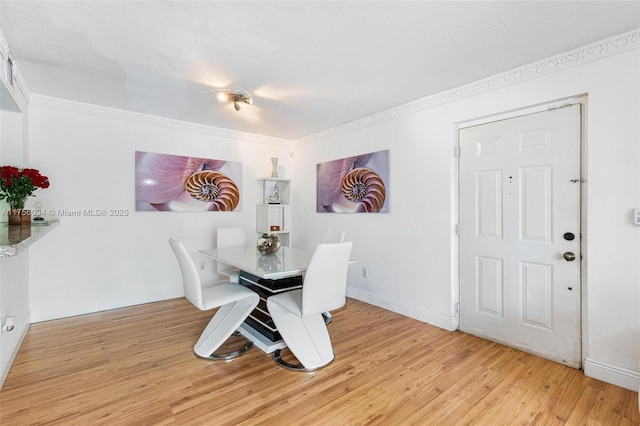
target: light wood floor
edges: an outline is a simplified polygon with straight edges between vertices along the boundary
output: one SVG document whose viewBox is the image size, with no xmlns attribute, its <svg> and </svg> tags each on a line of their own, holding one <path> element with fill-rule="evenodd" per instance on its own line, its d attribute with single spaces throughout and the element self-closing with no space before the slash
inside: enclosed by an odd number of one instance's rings
<svg viewBox="0 0 640 426">
<path fill-rule="evenodd" d="M 291 372 L 275 366 L 270 357 L 256 348 L 232 362 L 215 362 L 196 358 L 191 349 L 212 313 L 201 313 L 184 299 L 179 299 L 32 325 L 0 394 L 0 422 L 1 426 L 47 424 L 78 425 L 108 424 L 113 425 L 452 425 L 465 424 L 640 425 L 636 393 L 583 376 L 582 372 L 460 332 L 450 332 L 350 299 L 346 307 L 336 312 L 330 327 L 336 358 L 331 365 L 313 374 Z"/>
</svg>

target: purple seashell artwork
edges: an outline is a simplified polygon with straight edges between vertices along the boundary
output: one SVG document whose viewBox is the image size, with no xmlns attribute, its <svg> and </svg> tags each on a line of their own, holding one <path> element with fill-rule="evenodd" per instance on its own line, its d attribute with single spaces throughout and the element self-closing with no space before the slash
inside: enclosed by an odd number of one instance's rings
<svg viewBox="0 0 640 426">
<path fill-rule="evenodd" d="M 386 150 L 317 164 L 317 212 L 378 213 L 384 213 L 389 212 L 388 190 L 389 174 L 389 151 Z"/>
<path fill-rule="evenodd" d="M 240 193 L 242 174 L 242 164 L 238 162 L 146 152 L 136 151 L 135 156 L 135 187 L 136 211 L 240 211 Z"/>
</svg>

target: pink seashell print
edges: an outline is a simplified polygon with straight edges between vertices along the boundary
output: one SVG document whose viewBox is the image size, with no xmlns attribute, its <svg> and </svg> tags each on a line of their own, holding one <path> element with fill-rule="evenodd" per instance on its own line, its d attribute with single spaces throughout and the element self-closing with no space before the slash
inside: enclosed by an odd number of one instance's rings
<svg viewBox="0 0 640 426">
<path fill-rule="evenodd" d="M 242 174 L 242 163 L 219 160 L 145 152 L 137 151 L 135 155 L 135 175 L 136 183 L 135 190 L 137 211 L 233 211 L 239 209 L 240 203 L 240 186 Z M 195 197 L 190 195 L 189 190 L 199 192 L 201 196 Z M 198 183 L 203 184 L 205 188 L 197 189 Z M 189 188 L 186 182 L 190 182 Z"/>
</svg>

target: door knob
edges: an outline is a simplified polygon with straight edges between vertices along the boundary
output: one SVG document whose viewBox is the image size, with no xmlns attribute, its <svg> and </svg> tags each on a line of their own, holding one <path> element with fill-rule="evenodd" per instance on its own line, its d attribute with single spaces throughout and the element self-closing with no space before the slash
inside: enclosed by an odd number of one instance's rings
<svg viewBox="0 0 640 426">
<path fill-rule="evenodd" d="M 563 255 L 564 259 L 567 261 L 574 261 L 576 257 L 574 253 L 570 252 L 565 252 Z"/>
</svg>

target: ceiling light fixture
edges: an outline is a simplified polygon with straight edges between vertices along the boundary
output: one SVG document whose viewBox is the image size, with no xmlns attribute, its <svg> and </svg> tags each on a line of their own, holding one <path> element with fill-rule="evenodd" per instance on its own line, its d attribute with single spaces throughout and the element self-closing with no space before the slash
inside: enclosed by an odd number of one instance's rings
<svg viewBox="0 0 640 426">
<path fill-rule="evenodd" d="M 233 102 L 236 112 L 241 110 L 240 103 L 253 104 L 253 99 L 251 95 L 246 90 L 240 89 L 226 89 L 219 92 L 217 96 L 220 101 L 227 102 Z"/>
</svg>

